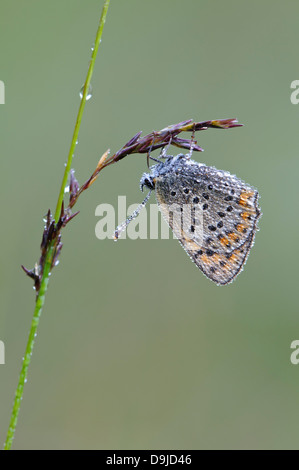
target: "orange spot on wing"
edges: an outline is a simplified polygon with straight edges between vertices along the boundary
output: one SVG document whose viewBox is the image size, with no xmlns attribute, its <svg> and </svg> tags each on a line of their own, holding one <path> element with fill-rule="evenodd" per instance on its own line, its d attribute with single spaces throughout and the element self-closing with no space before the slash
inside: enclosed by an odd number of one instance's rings
<svg viewBox="0 0 299 470">
<path fill-rule="evenodd" d="M 229 263 L 227 259 L 222 257 L 218 257 L 220 258 L 219 262 L 220 268 L 224 270 L 228 270 L 230 266 L 229 267 Z"/>
<path fill-rule="evenodd" d="M 238 259 L 239 250 L 234 251 L 236 252 L 231 253 L 229 257 L 227 259 L 227 263 L 228 267 L 232 267 L 231 265 L 235 263 Z"/>
<path fill-rule="evenodd" d="M 208 256 L 206 255 L 202 255 L 201 259 L 202 263 L 206 264 L 210 264 L 210 260 Z"/>
<path fill-rule="evenodd" d="M 219 240 L 222 245 L 226 246 L 230 243 L 228 239 L 229 238 L 223 237 L 222 236 Z"/>
<path fill-rule="evenodd" d="M 239 236 L 239 235 L 233 232 L 228 235 L 230 239 L 230 240 L 234 241 L 234 242 L 238 240 Z"/>
<path fill-rule="evenodd" d="M 248 200 L 254 195 L 254 191 L 245 191 L 241 193 L 239 200 L 239 204 L 242 206 L 246 207 L 248 204 Z"/>
<path fill-rule="evenodd" d="M 236 227 L 236 228 L 238 232 L 242 232 L 248 227 L 244 224 L 238 224 Z"/>
<path fill-rule="evenodd" d="M 251 215 L 247 212 L 243 212 L 240 214 L 243 219 L 243 220 L 247 220 L 250 216 Z"/>
<path fill-rule="evenodd" d="M 233 254 L 230 259 L 230 261 L 229 259 L 230 263 L 235 263 L 237 259 L 237 256 L 234 254 Z"/>
</svg>

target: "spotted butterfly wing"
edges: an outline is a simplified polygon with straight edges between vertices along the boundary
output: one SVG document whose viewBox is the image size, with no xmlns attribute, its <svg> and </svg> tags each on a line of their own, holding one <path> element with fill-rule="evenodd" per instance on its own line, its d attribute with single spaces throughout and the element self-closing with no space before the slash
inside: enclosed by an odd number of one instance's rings
<svg viewBox="0 0 299 470">
<path fill-rule="evenodd" d="M 183 247 L 190 257 L 208 278 L 220 285 L 228 284 L 237 276 L 244 266 L 255 237 L 260 210 L 258 204 L 258 192 L 235 176 L 223 171 L 195 162 L 182 155 L 167 158 L 166 162 L 153 166 L 152 172 L 158 206 L 167 222 Z"/>
</svg>

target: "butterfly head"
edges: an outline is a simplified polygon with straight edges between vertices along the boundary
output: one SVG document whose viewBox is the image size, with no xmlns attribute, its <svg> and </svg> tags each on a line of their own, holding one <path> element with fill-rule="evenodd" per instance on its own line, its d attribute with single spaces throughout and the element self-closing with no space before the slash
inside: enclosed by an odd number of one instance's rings
<svg viewBox="0 0 299 470">
<path fill-rule="evenodd" d="M 144 187 L 144 186 L 151 190 L 155 189 L 156 178 L 162 175 L 169 173 L 183 165 L 189 160 L 188 156 L 183 154 L 179 154 L 176 156 L 167 156 L 164 162 L 162 161 L 150 167 L 150 173 L 144 173 L 141 178 L 140 183 L 140 188 L 142 192 Z"/>
</svg>

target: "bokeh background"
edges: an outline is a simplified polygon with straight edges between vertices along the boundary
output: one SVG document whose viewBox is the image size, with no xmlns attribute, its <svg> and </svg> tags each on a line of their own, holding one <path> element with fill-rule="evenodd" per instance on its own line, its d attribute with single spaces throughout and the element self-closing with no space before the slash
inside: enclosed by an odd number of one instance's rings
<svg viewBox="0 0 299 470">
<path fill-rule="evenodd" d="M 218 287 L 204 277 L 190 261 L 176 240 L 98 240 L 95 236 L 95 207 L 102 202 L 116 205 L 118 195 L 126 195 L 128 204 L 142 201 L 138 180 L 147 167 L 144 155 L 131 156 L 102 173 L 96 184 L 79 199 L 80 214 L 63 233 L 64 246 L 59 263 L 51 278 L 20 413 L 14 448 L 189 449 L 298 448 L 299 408 L 299 367 L 290 363 L 290 343 L 299 337 L 298 286 L 298 241 L 299 107 L 290 102 L 290 83 L 298 78 L 298 2 L 290 0 L 239 1 L 157 0 L 112 0 L 92 81 L 94 97 L 87 103 L 73 166 L 81 183 L 87 179 L 100 156 L 109 147 L 115 153 L 136 131 L 150 132 L 189 118 L 200 120 L 237 117 L 245 127 L 226 131 L 209 130 L 196 135 L 205 152 L 193 158 L 234 173 L 260 190 L 263 215 L 255 244 L 243 273 L 228 287 Z M 6 346 L 6 364 L 0 366 L 0 441 L 4 441 L 34 305 L 33 285 L 20 269 L 21 263 L 30 268 L 38 258 L 44 215 L 49 207 L 54 209 L 79 104 L 79 91 L 83 83 L 103 2 L 99 0 L 10 1 L 1 3 L 0 34 L 0 79 L 5 82 L 6 104 L 0 106 L 1 195 L 1 295 L 0 338 Z"/>
</svg>

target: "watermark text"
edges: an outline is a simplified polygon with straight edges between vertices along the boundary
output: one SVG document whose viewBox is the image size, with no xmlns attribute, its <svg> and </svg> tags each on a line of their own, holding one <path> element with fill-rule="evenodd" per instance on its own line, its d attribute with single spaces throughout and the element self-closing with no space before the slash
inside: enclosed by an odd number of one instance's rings
<svg viewBox="0 0 299 470">
<path fill-rule="evenodd" d="M 132 240 L 141 239 L 169 239 L 172 231 L 173 237 L 179 239 L 183 238 L 189 241 L 196 240 L 197 244 L 201 245 L 203 238 L 203 211 L 200 205 L 182 204 L 174 204 L 169 205 L 165 204 L 151 204 L 141 210 L 136 217 L 130 219 L 130 215 L 135 211 L 139 204 L 131 204 L 127 209 L 126 200 L 126 196 L 118 196 L 117 217 L 115 208 L 111 204 L 103 203 L 98 205 L 95 210 L 95 216 L 100 218 L 95 227 L 95 235 L 99 240 L 108 239 L 115 239 L 115 232 L 117 223 L 122 226 L 120 237 L 124 239 L 128 238 Z M 122 223 L 129 217 L 129 223 L 125 224 Z"/>
<path fill-rule="evenodd" d="M 4 342 L 0 340 L 0 365 L 6 364 L 5 363 L 5 347 Z"/>
<path fill-rule="evenodd" d="M 0 104 L 5 104 L 5 86 L 3 81 L 1 79 L 0 81 Z"/>
<path fill-rule="evenodd" d="M 296 105 L 297 104 L 299 103 L 299 80 L 295 80 L 291 82 L 290 88 L 295 90 L 291 93 L 290 98 L 291 103 Z"/>
<path fill-rule="evenodd" d="M 290 346 L 291 349 L 295 349 L 294 350 L 291 354 L 290 359 L 291 363 L 295 365 L 299 364 L 299 340 L 293 340 Z"/>
</svg>

